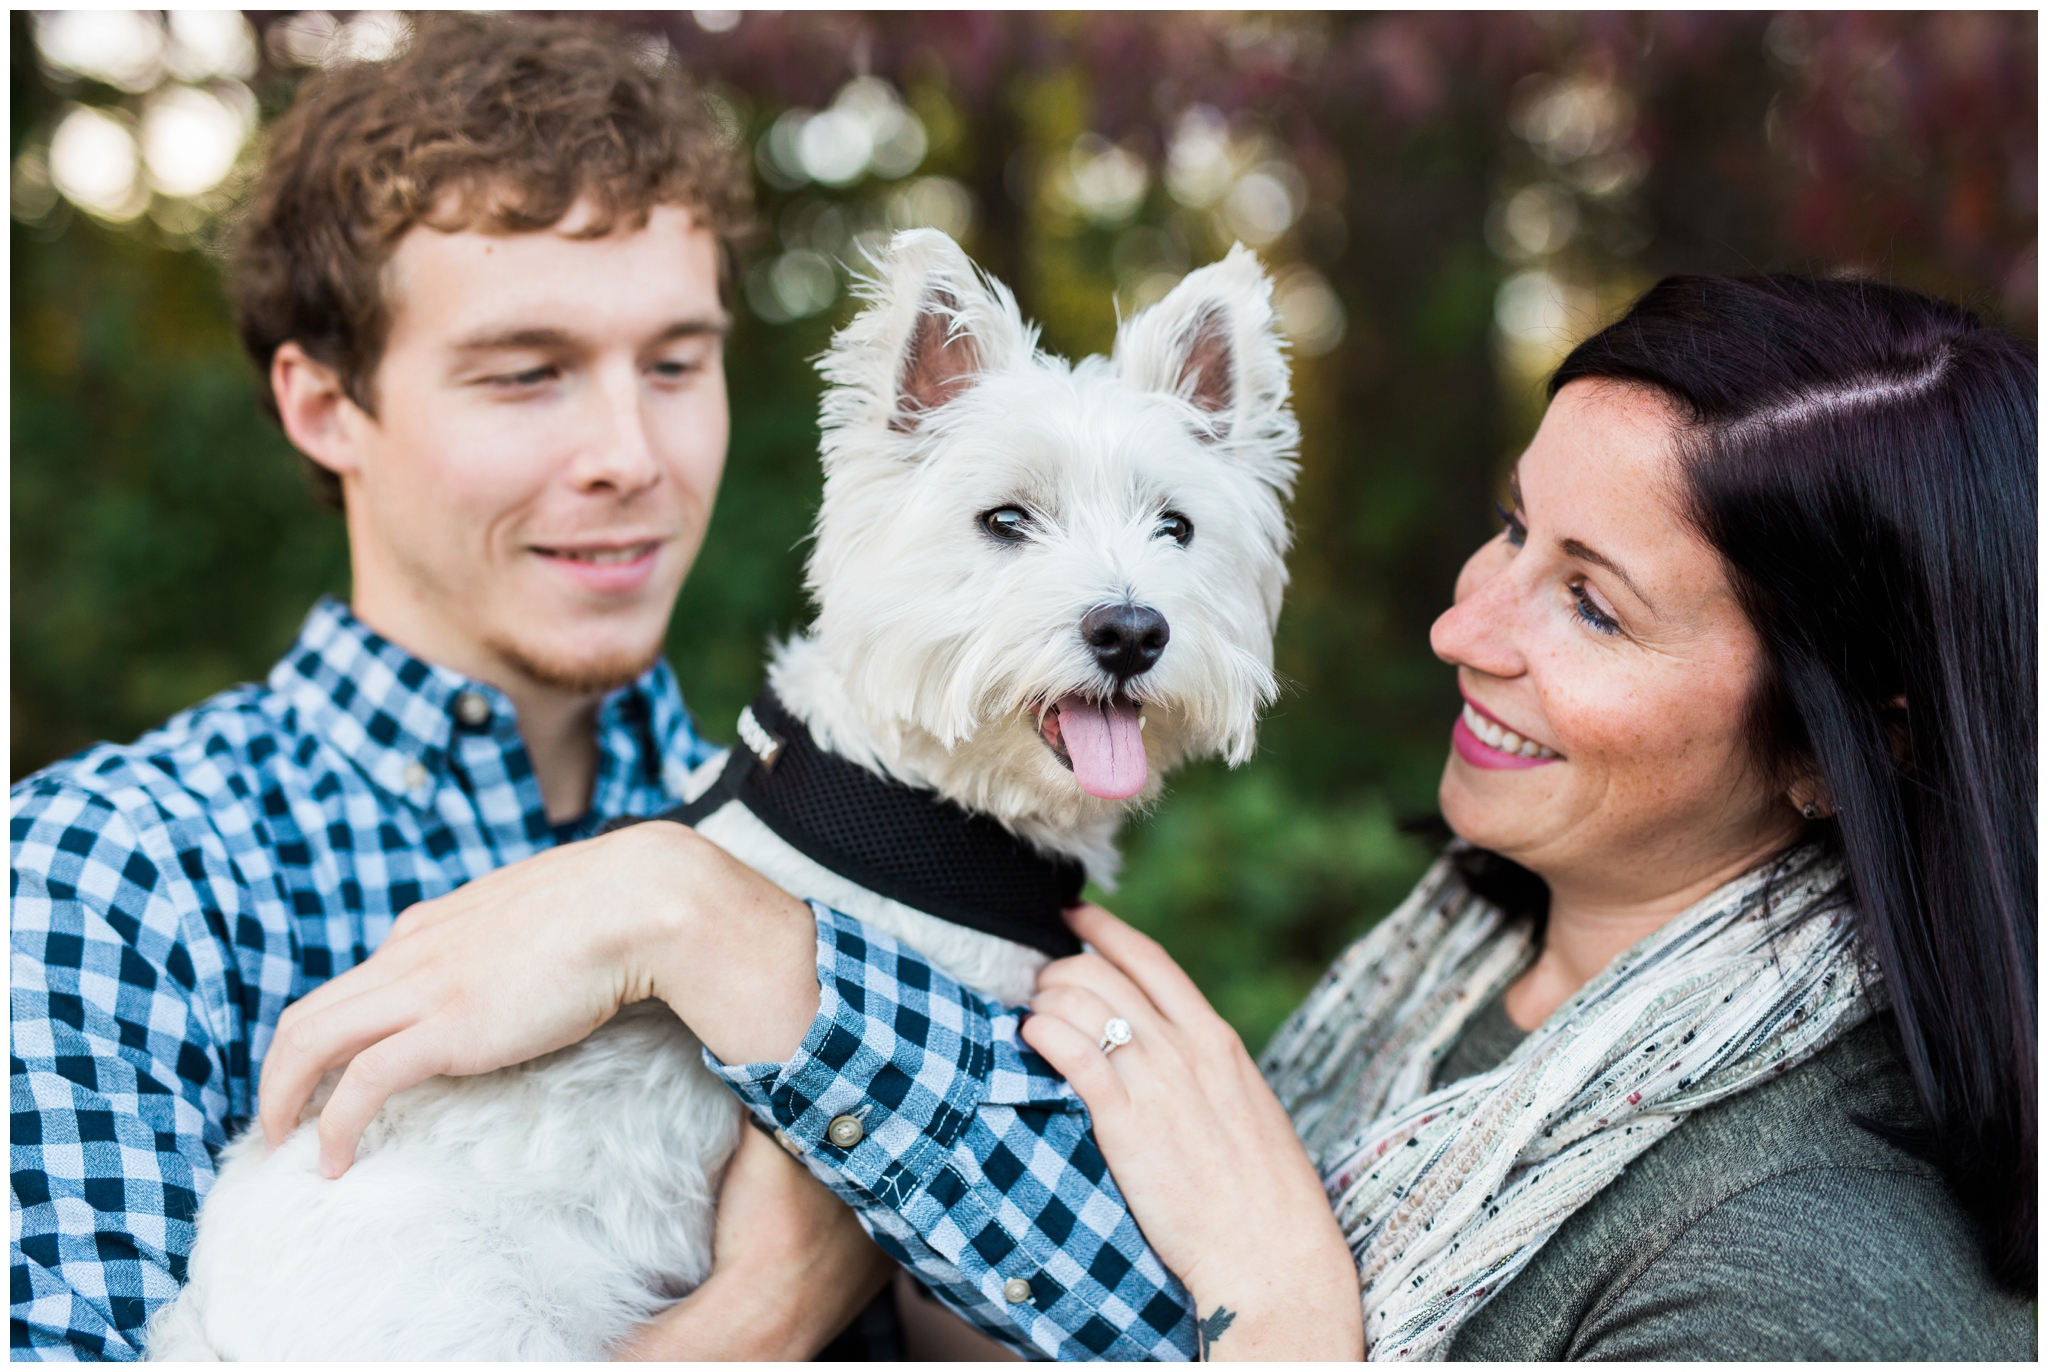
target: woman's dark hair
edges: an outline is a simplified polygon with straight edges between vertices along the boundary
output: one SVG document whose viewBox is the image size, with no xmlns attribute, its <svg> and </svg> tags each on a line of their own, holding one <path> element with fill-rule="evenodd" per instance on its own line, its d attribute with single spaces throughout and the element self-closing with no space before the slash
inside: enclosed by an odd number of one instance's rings
<svg viewBox="0 0 2048 1372">
<path fill-rule="evenodd" d="M 1981 1227 L 1992 1271 L 2005 1284 L 2031 1293 L 2036 1279 L 2036 555 L 2037 365 L 2034 348 L 1941 301 L 1871 281 L 1675 276 L 1660 282 L 1619 321 L 1577 346 L 1550 380 L 1551 393 L 1588 378 L 1638 384 L 1661 391 L 1679 415 L 1684 498 L 1691 520 L 1722 557 L 1767 659 L 1748 722 L 1755 757 L 1777 784 L 1818 777 L 1833 815 L 1808 827 L 1844 857 L 1869 948 L 1878 965 L 1927 1124 L 1883 1131 L 1939 1167 Z"/>
</svg>

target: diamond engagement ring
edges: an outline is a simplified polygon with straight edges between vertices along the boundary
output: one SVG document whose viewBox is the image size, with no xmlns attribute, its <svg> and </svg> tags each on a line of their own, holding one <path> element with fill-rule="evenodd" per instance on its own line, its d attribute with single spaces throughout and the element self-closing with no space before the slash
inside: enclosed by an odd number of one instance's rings
<svg viewBox="0 0 2048 1372">
<path fill-rule="evenodd" d="M 1116 1048 L 1131 1042 L 1134 1035 L 1129 1021 L 1117 1016 L 1107 1021 L 1103 1029 L 1100 1045 L 1101 1052 L 1106 1056 Z"/>
</svg>

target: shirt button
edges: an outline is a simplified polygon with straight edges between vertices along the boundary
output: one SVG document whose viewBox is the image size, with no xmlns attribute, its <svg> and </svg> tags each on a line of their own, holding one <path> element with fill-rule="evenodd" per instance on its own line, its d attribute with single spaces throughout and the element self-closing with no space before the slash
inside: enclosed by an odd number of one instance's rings
<svg viewBox="0 0 2048 1372">
<path fill-rule="evenodd" d="M 464 691 L 457 696 L 455 702 L 455 713 L 460 723 L 473 728 L 481 727 L 491 721 L 492 711 L 489 701 L 480 693 L 473 691 Z"/>
<path fill-rule="evenodd" d="M 773 1138 L 784 1150 L 794 1157 L 802 1157 L 802 1147 L 789 1135 L 782 1128 L 778 1128 L 773 1131 Z"/>
<path fill-rule="evenodd" d="M 1031 1283 L 1022 1277 L 1008 1279 L 1003 1285 L 1003 1296 L 1008 1303 L 1020 1304 L 1030 1300 L 1033 1294 Z"/>
<path fill-rule="evenodd" d="M 851 1115 L 843 1115 L 832 1119 L 826 1132 L 828 1140 L 834 1145 L 843 1149 L 850 1149 L 859 1143 L 864 1137 L 864 1127 L 860 1120 Z"/>
<path fill-rule="evenodd" d="M 424 786 L 429 781 L 429 773 L 427 768 L 419 762 L 413 762 L 406 765 L 403 774 L 404 786 L 409 790 Z"/>
</svg>

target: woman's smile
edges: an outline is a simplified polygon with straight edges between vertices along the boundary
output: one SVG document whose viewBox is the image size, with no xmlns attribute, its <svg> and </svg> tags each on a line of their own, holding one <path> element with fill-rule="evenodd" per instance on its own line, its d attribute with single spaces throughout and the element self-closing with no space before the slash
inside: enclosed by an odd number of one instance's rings
<svg viewBox="0 0 2048 1372">
<path fill-rule="evenodd" d="M 1525 769 L 1563 760 L 1557 752 L 1517 733 L 1487 713 L 1468 698 L 1453 731 L 1453 746 L 1458 756 L 1476 767 L 1501 770 Z"/>
</svg>

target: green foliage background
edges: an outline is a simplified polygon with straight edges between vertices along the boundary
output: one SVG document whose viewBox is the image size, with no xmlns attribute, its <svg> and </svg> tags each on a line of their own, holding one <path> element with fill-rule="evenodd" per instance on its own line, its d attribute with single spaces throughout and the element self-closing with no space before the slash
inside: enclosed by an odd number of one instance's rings
<svg viewBox="0 0 2048 1372">
<path fill-rule="evenodd" d="M 1129 835 L 1127 874 L 1111 905 L 1160 937 L 1253 1043 L 1262 1041 L 1336 951 L 1399 898 L 1429 855 L 1396 821 L 1430 814 L 1456 695 L 1425 641 L 1464 555 L 1489 533 L 1494 482 L 1536 418 L 1531 377 L 1493 330 L 1498 290 L 1514 270 L 1487 231 L 1505 193 L 1547 172 L 1511 127 L 1518 82 L 1598 77 L 1629 99 L 1642 182 L 1618 211 L 1628 232 L 1589 232 L 1566 264 L 1609 311 L 1664 271 L 1863 268 L 1962 299 L 2029 333 L 2033 327 L 2034 16 L 1702 16 L 755 15 L 717 35 L 674 13 L 628 18 L 708 76 L 754 141 L 787 105 L 822 106 L 857 67 L 893 80 L 933 134 L 924 172 L 952 177 L 976 197 L 969 249 L 1013 286 L 1057 352 L 1100 350 L 1114 331 L 1117 230 L 1053 213 L 1037 187 L 1078 135 L 1097 130 L 1157 163 L 1175 111 L 1198 100 L 1269 134 L 1302 165 L 1326 214 L 1270 250 L 1325 272 L 1350 319 L 1343 345 L 1296 368 L 1305 444 L 1292 589 L 1276 651 L 1288 688 L 1247 768 L 1194 767 Z M 265 673 L 317 594 L 348 592 L 341 523 L 309 501 L 292 451 L 259 410 L 204 240 L 141 222 L 111 227 L 63 205 L 12 224 L 12 776 L 103 738 L 128 739 L 224 685 Z M 782 325 L 743 317 L 728 360 L 734 427 L 728 474 L 708 540 L 673 621 L 669 654 L 707 731 L 722 738 L 758 681 L 764 639 L 802 625 L 801 545 L 817 502 L 814 357 L 848 307 Z M 118 103 L 122 94 L 41 69 L 19 13 L 12 41 L 13 156 L 46 139 L 65 102 Z M 787 245 L 795 210 L 831 193 L 761 187 L 768 253 Z M 288 103 L 297 73 L 272 46 L 254 87 L 268 113 Z M 1137 221 L 1174 227 L 1179 210 L 1155 187 Z"/>
</svg>

